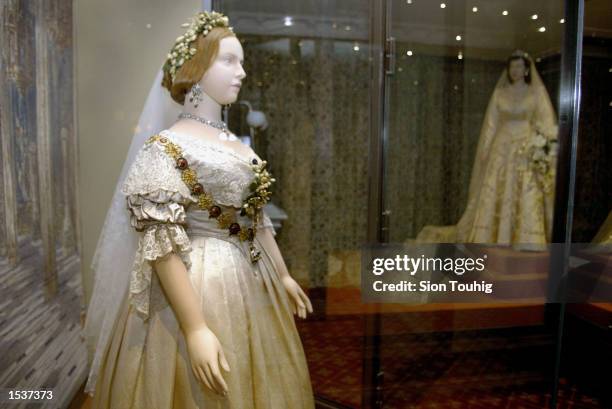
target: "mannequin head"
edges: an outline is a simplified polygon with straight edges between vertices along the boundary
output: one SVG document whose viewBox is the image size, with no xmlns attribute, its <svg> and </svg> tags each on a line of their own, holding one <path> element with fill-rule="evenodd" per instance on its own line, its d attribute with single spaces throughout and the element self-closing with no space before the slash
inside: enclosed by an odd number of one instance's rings
<svg viewBox="0 0 612 409">
<path fill-rule="evenodd" d="M 513 55 L 508 58 L 507 63 L 507 69 L 508 79 L 510 83 L 516 83 L 524 80 L 527 84 L 531 84 L 530 60 L 523 56 L 517 55 Z"/>
<path fill-rule="evenodd" d="M 176 78 L 173 82 L 168 72 L 164 73 L 162 85 L 169 90 L 173 100 L 180 104 L 184 103 L 186 94 L 190 91 L 194 84 L 199 83 L 204 93 L 220 105 L 225 105 L 236 101 L 240 89 L 232 85 L 241 82 L 246 75 L 242 67 L 243 59 L 243 51 L 240 42 L 232 31 L 223 27 L 215 27 L 205 36 L 199 35 L 192 45 L 196 50 L 195 55 L 184 63 L 176 73 Z"/>
</svg>

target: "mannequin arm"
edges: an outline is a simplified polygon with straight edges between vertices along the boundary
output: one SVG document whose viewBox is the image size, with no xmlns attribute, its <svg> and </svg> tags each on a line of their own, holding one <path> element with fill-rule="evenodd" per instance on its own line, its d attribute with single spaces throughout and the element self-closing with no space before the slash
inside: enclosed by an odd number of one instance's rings
<svg viewBox="0 0 612 409">
<path fill-rule="evenodd" d="M 290 275 L 273 234 L 271 228 L 265 228 L 258 231 L 257 236 L 261 244 L 274 263 L 279 274 L 280 279 L 284 286 L 290 299 L 292 311 L 301 318 L 306 318 L 307 312 L 312 313 L 313 310 L 311 301 L 299 285 Z"/>
<path fill-rule="evenodd" d="M 277 243 L 272 233 L 271 228 L 265 228 L 257 230 L 257 236 L 260 242 L 266 251 L 272 259 L 273 263 L 277 268 L 281 279 L 290 276 L 287 268 Z"/>
<path fill-rule="evenodd" d="M 207 327 L 197 296 L 188 275 L 186 267 L 180 257 L 176 254 L 172 252 L 163 257 L 155 260 L 154 267 L 164 290 L 169 300 L 185 335 L 197 329 Z"/>
<path fill-rule="evenodd" d="M 203 315 L 197 295 L 189 278 L 185 265 L 179 256 L 172 252 L 154 261 L 154 267 L 164 290 L 182 328 L 185 338 L 193 372 L 195 377 L 209 388 L 221 395 L 227 394 L 228 387 L 220 371 L 220 366 L 227 371 L 231 370 L 224 354 L 222 346 L 213 332 L 208 328 Z"/>
</svg>

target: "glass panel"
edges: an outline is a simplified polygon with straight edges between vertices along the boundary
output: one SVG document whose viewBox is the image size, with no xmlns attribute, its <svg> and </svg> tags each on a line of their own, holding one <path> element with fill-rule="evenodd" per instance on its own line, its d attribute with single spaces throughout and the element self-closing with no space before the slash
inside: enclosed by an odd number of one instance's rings
<svg viewBox="0 0 612 409">
<path fill-rule="evenodd" d="M 612 352 L 610 336 L 612 325 L 612 264 L 610 256 L 612 241 L 612 145 L 612 14 L 612 3 L 604 0 L 594 0 L 585 2 L 580 114 L 576 174 L 575 201 L 573 217 L 572 242 L 581 245 L 588 243 L 597 244 L 598 252 L 607 250 L 608 256 L 602 259 L 582 252 L 574 255 L 574 260 L 579 261 L 573 271 L 579 277 L 596 277 L 597 286 L 591 285 L 592 294 L 597 296 L 594 302 L 568 304 L 564 319 L 563 346 L 561 357 L 561 375 L 563 380 L 560 397 L 571 393 L 576 407 L 612 407 L 612 395 L 609 370 L 612 362 Z"/>
<path fill-rule="evenodd" d="M 295 317 L 307 357 L 315 396 L 319 401 L 359 408 L 361 401 L 363 314 L 359 293 L 359 249 L 366 238 L 367 226 L 369 115 L 369 6 L 367 0 L 336 1 L 269 1 L 223 0 L 221 11 L 228 15 L 244 49 L 246 77 L 240 94 L 241 104 L 233 104 L 229 114 L 229 125 L 238 134 L 253 136 L 254 148 L 262 158 L 268 160 L 270 171 L 277 180 L 272 199 L 275 210 L 267 212 L 278 224 L 277 241 L 290 273 L 310 295 L 315 312 L 307 321 Z M 247 102 L 252 109 L 265 113 L 267 129 L 256 129 L 249 116 Z"/>
<path fill-rule="evenodd" d="M 517 290 L 512 298 L 501 301 L 485 293 L 479 302 L 448 304 L 384 304 L 382 308 L 381 343 L 381 363 L 385 408 L 468 407 L 476 403 L 488 408 L 546 407 L 551 399 L 558 316 L 541 299 L 528 297 L 526 289 L 546 286 L 548 275 L 547 245 L 551 236 L 553 208 L 559 84 L 563 22 L 563 0 L 529 2 L 516 0 L 458 1 L 389 0 L 389 36 L 395 40 L 395 62 L 388 77 L 388 126 L 385 169 L 385 208 L 389 215 L 389 242 L 410 245 L 418 243 L 481 243 L 488 257 L 487 271 Z"/>
</svg>

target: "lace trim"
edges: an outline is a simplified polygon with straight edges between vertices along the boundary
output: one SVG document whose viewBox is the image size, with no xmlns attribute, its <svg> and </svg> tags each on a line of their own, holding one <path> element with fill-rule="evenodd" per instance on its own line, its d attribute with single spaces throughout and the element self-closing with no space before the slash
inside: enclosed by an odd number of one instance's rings
<svg viewBox="0 0 612 409">
<path fill-rule="evenodd" d="M 205 146 L 211 150 L 220 153 L 229 155 L 235 158 L 244 163 L 251 164 L 252 159 L 256 159 L 260 162 L 262 159 L 257 156 L 256 154 L 252 154 L 249 158 L 243 156 L 239 154 L 235 151 L 221 144 L 212 142 L 201 138 L 194 137 L 188 134 L 180 133 L 166 129 L 160 132 L 160 134 L 166 133 L 175 136 L 180 135 L 184 135 L 193 139 L 195 139 L 195 145 Z"/>
<path fill-rule="evenodd" d="M 145 144 L 138 153 L 130 169 L 122 187 L 122 192 L 127 196 L 135 194 L 145 195 L 153 201 L 160 203 L 171 199 L 179 203 L 196 202 L 189 190 L 182 181 L 180 172 L 175 166 L 171 158 L 156 144 Z"/>
<path fill-rule="evenodd" d="M 247 160 L 235 156 L 226 149 L 222 149 L 209 142 L 187 134 L 176 133 L 165 130 L 157 134 L 168 139 L 182 148 L 183 157 L 188 161 L 190 168 L 197 172 L 200 183 L 204 186 L 204 190 L 209 193 L 215 198 L 215 202 L 220 205 L 240 208 L 249 193 L 249 187 L 253 181 L 254 173 L 252 166 Z M 148 146 L 156 146 L 155 150 L 166 155 L 166 161 L 174 163 L 172 158 L 166 153 L 164 145 L 156 141 Z M 181 179 L 181 171 L 176 168 L 177 178 Z M 181 180 L 185 189 L 189 191 L 187 185 Z M 193 197 L 194 202 L 198 202 L 194 195 Z"/>
<path fill-rule="evenodd" d="M 158 225 L 149 226 L 139 240 L 139 246 L 132 271 L 130 285 L 130 296 L 132 305 L 136 308 L 138 314 L 145 320 L 149 319 L 149 315 L 151 300 L 151 283 L 153 271 L 153 261 L 166 256 L 172 252 L 179 255 L 188 270 L 191 268 L 191 261 L 189 255 L 192 249 L 190 240 L 183 227 L 177 224 L 156 224 Z"/>
<path fill-rule="evenodd" d="M 186 202 L 185 198 L 178 193 L 170 192 L 164 190 L 160 190 L 146 194 L 135 194 L 127 197 L 127 206 L 131 213 L 130 219 L 131 225 L 138 231 L 142 231 L 152 224 L 157 224 L 161 222 L 186 225 L 186 214 L 184 206 L 179 202 Z"/>
</svg>

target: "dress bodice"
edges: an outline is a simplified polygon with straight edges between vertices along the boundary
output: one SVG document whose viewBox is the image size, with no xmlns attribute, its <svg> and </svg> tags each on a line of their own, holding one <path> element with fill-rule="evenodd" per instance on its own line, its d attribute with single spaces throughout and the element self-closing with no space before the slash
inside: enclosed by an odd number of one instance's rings
<svg viewBox="0 0 612 409">
<path fill-rule="evenodd" d="M 159 132 L 182 148 L 183 155 L 188 162 L 190 168 L 196 172 L 199 182 L 204 186 L 204 191 L 210 194 L 216 204 L 240 208 L 244 200 L 249 193 L 249 188 L 255 174 L 252 168 L 254 159 L 258 164 L 262 160 L 251 150 L 250 155 L 244 156 L 222 144 L 209 141 L 187 134 L 166 130 Z"/>
<path fill-rule="evenodd" d="M 530 87 L 524 94 L 519 95 L 515 95 L 507 88 L 502 88 L 499 94 L 496 102 L 498 111 L 500 116 L 499 119 L 502 124 L 505 122 L 508 123 L 527 122 L 531 121 L 536 111 L 536 98 Z"/>
</svg>

